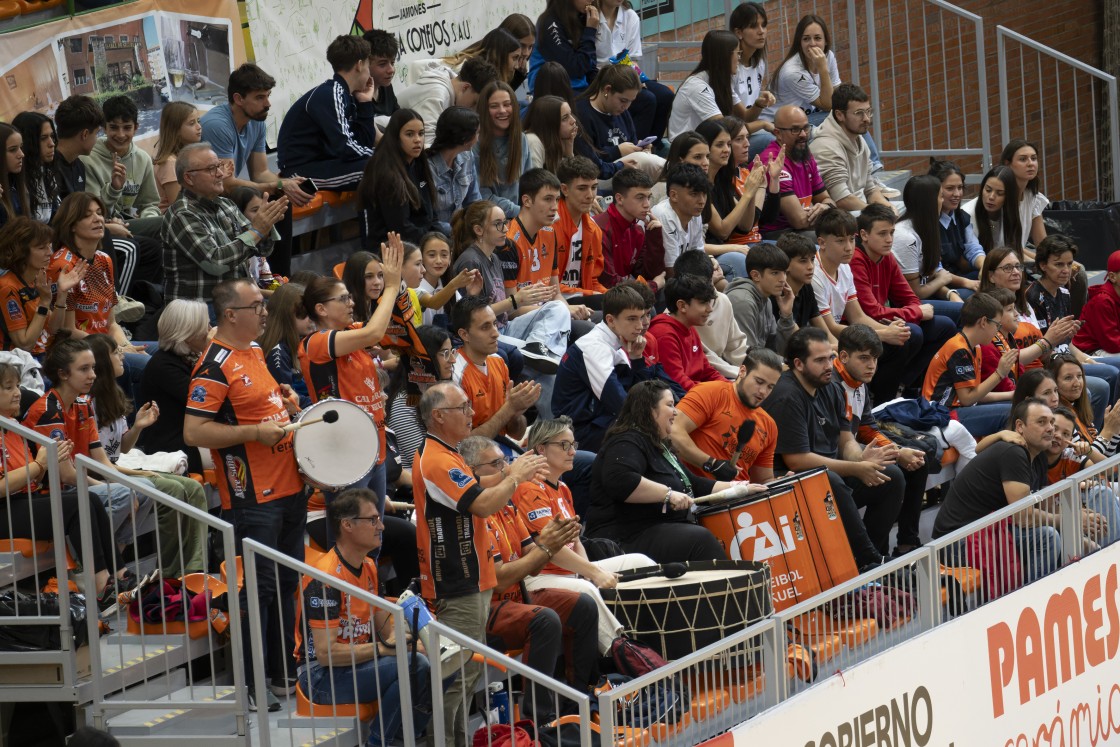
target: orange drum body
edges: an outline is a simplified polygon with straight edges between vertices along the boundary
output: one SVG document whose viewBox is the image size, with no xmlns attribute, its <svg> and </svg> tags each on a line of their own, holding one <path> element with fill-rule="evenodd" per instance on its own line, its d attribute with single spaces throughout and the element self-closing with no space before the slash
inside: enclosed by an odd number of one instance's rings
<svg viewBox="0 0 1120 747">
<path fill-rule="evenodd" d="M 698 513 L 698 520 L 719 539 L 730 559 L 767 562 L 771 569 L 771 591 L 775 610 L 786 609 L 844 581 L 854 578 L 858 573 L 825 470 L 817 469 L 773 482 L 766 493 L 702 509 Z"/>
</svg>

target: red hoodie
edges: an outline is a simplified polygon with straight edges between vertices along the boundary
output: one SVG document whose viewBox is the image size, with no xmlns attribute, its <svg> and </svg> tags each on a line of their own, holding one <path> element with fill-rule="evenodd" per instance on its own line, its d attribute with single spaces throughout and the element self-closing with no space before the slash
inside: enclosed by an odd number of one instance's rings
<svg viewBox="0 0 1120 747">
<path fill-rule="evenodd" d="M 685 325 L 665 312 L 654 317 L 647 334 L 656 339 L 658 352 L 663 369 L 668 376 L 679 384 L 687 393 L 695 384 L 705 381 L 728 381 L 710 363 L 705 355 L 702 343 L 695 328 Z"/>
<path fill-rule="evenodd" d="M 627 220 L 612 203 L 609 208 L 592 219 L 602 231 L 602 247 L 603 269 L 599 279 L 602 285 L 611 288 L 622 282 L 642 276 L 649 281 L 665 271 L 662 232 L 660 228 L 647 231 L 635 221 Z"/>
<path fill-rule="evenodd" d="M 1081 312 L 1080 318 L 1082 326 L 1073 339 L 1072 344 L 1085 353 L 1091 355 L 1100 350 L 1112 355 L 1120 354 L 1120 296 L 1107 277 L 1104 282 L 1089 289 L 1088 299 Z"/>
<path fill-rule="evenodd" d="M 922 319 L 920 301 L 904 277 L 893 254 L 888 254 L 877 263 L 873 262 L 862 247 L 857 247 L 850 264 L 857 292 L 858 301 L 865 314 L 879 322 L 886 322 L 898 317 L 909 323 L 921 324 Z"/>
</svg>

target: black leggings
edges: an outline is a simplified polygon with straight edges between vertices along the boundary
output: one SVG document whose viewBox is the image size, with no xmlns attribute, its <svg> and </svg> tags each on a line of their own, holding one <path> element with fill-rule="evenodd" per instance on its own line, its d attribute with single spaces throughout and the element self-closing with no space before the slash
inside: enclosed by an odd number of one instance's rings
<svg viewBox="0 0 1120 747">
<path fill-rule="evenodd" d="M 9 495 L 7 505 L 0 508 L 0 537 L 29 539 L 33 536 L 38 540 L 54 540 L 50 496 L 46 494 L 29 494 L 24 492 Z M 90 492 L 87 496 L 89 503 L 93 556 L 91 560 L 95 573 L 108 569 L 109 560 L 116 557 L 110 530 L 110 521 L 99 498 Z M 86 562 L 82 555 L 82 537 L 79 516 L 79 495 L 76 489 L 66 488 L 62 492 L 63 527 L 70 544 L 80 561 Z M 11 524 L 9 528 L 9 513 Z"/>
<path fill-rule="evenodd" d="M 696 560 L 726 560 L 727 556 L 717 538 L 706 528 L 700 525 L 683 522 L 663 522 L 665 523 L 647 527 L 638 534 L 620 543 L 627 553 L 643 553 L 658 563 L 681 562 Z"/>
</svg>

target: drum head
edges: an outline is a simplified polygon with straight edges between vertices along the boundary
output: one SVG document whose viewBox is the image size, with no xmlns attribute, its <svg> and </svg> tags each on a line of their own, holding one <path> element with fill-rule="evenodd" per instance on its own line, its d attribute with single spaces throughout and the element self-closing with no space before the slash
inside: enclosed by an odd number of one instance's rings
<svg viewBox="0 0 1120 747">
<path fill-rule="evenodd" d="M 301 421 L 321 418 L 328 412 L 337 413 L 338 419 L 332 423 L 323 422 L 309 425 L 296 431 L 293 440 L 297 464 L 306 481 L 317 487 L 334 490 L 357 484 L 366 477 L 378 462 L 379 440 L 376 425 L 368 413 L 358 405 L 344 400 L 328 399 L 319 402 L 301 412 Z"/>
</svg>

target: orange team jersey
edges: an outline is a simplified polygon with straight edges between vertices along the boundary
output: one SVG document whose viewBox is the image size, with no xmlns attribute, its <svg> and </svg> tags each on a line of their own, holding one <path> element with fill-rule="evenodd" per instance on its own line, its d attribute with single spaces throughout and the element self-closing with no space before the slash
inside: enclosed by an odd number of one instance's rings
<svg viewBox="0 0 1120 747">
<path fill-rule="evenodd" d="M 518 255 L 518 271 L 515 282 L 506 281 L 507 295 L 511 295 L 513 291 L 537 282 L 549 283 L 549 279 L 558 275 L 558 257 L 556 235 L 552 226 L 542 227 L 535 237 L 529 237 L 519 218 L 512 221 L 507 230 L 507 238 L 513 243 Z"/>
<path fill-rule="evenodd" d="M 731 235 L 728 239 L 728 243 L 743 245 L 748 244 L 752 245 L 761 242 L 762 238 L 757 220 L 748 233 L 743 233 L 738 230 L 733 231 Z M 737 170 L 733 182 L 737 199 L 741 198 L 743 193 L 750 170 L 744 166 L 740 166 Z"/>
<path fill-rule="evenodd" d="M 5 326 L 4 348 L 9 350 L 15 347 L 9 332 L 26 329 L 37 314 L 37 310 L 41 303 L 46 304 L 51 302 L 50 298 L 40 299 L 36 289 L 25 284 L 15 271 L 2 270 L 0 274 L 0 301 L 3 305 L 3 322 Z M 45 325 L 30 353 L 37 356 L 45 352 L 46 345 L 50 336 Z"/>
<path fill-rule="evenodd" d="M 693 387 L 677 405 L 679 412 L 689 417 L 698 427 L 689 434 L 696 446 L 710 456 L 720 459 L 729 459 L 738 448 L 738 436 L 743 423 L 748 420 L 755 422 L 754 432 L 745 445 L 738 461 L 738 479 L 749 479 L 749 471 L 752 466 L 772 468 L 778 430 L 775 421 L 766 411 L 760 408 L 751 409 L 742 404 L 735 390 L 735 382 L 703 382 Z M 698 467 L 685 463 L 686 467 L 698 476 L 709 477 Z"/>
<path fill-rule="evenodd" d="M 24 425 L 56 441 L 71 440 L 74 446 L 73 453 L 91 457 L 91 450 L 101 447 L 98 429 L 93 409 L 88 397 L 80 395 L 70 407 L 66 408 L 58 391 L 53 388 L 32 404 L 23 421 Z"/>
<path fill-rule="evenodd" d="M 505 361 L 497 354 L 488 355 L 483 368 L 479 368 L 460 350 L 453 362 L 452 381 L 460 386 L 470 399 L 474 409 L 472 427 L 476 428 L 491 419 L 505 402 L 510 385 L 510 378 Z"/>
<path fill-rule="evenodd" d="M 1069 477 L 1084 468 L 1083 464 L 1080 460 L 1070 458 L 1063 453 L 1056 463 L 1048 465 L 1047 478 L 1048 476 L 1048 484 L 1052 485 Z"/>
<path fill-rule="evenodd" d="M 409 289 L 402 281 L 398 293 L 385 334 L 381 341 L 382 347 L 394 347 L 410 349 L 418 348 L 418 341 L 415 330 L 422 320 L 422 309 L 417 292 L 413 289 Z"/>
<path fill-rule="evenodd" d="M 960 403 L 956 395 L 956 390 L 963 387 L 970 388 L 975 387 L 980 383 L 981 359 L 979 349 L 972 347 L 962 333 L 958 333 L 944 344 L 932 360 L 925 376 L 922 389 L 922 396 L 932 402 L 938 402 L 948 407 L 958 407 Z"/>
<path fill-rule="evenodd" d="M 508 504 L 499 511 L 486 519 L 486 526 L 491 539 L 491 552 L 494 561 L 503 563 L 515 561 L 522 556 L 526 548 L 534 543 L 530 532 L 519 513 L 514 506 Z M 524 602 L 519 583 L 511 585 L 500 593 L 495 589 L 492 598 L 492 603 L 503 601 Z"/>
<path fill-rule="evenodd" d="M 186 414 L 232 426 L 262 424 L 270 421 L 285 425 L 290 422 L 281 390 L 266 366 L 262 351 L 256 343 L 244 350 L 235 349 L 214 338 L 196 365 L 190 385 Z M 211 450 L 219 479 L 218 486 L 223 508 L 228 509 L 250 506 L 296 495 L 304 490 L 295 460 L 292 435 L 288 434 L 272 447 L 253 441 Z"/>
<path fill-rule="evenodd" d="M 525 525 L 532 536 L 537 536 L 554 517 L 574 518 L 575 514 L 570 490 L 562 481 L 555 485 L 547 482 L 526 481 L 519 484 L 512 499 L 517 509 L 518 516 L 523 519 Z M 559 575 L 573 575 L 570 571 L 564 569 L 550 561 L 540 573 Z M 568 546 L 574 553 L 576 549 L 574 540 Z"/>
<path fill-rule="evenodd" d="M 112 261 L 108 254 L 97 251 L 84 278 L 68 293 L 67 310 L 74 312 L 76 328 L 90 334 L 107 333 L 113 321 L 112 310 L 118 301 L 114 283 L 114 270 Z M 63 247 L 54 253 L 48 269 L 48 276 L 52 284 L 56 284 L 61 273 L 70 271 L 81 257 L 76 253 Z"/>
<path fill-rule="evenodd" d="M 566 294 L 578 293 L 589 294 L 605 293 L 606 289 L 599 281 L 604 265 L 602 246 L 602 229 L 587 215 L 580 216 L 582 230 L 577 241 L 573 241 L 578 229 L 567 208 L 566 201 L 561 200 L 557 219 L 552 227 L 556 236 L 557 266 L 562 292 Z"/>
<path fill-rule="evenodd" d="M 1013 335 L 1017 349 L 1023 350 L 1034 344 L 1044 336 L 1038 327 L 1033 323 L 1026 321 L 1020 321 Z M 1038 368 L 1043 366 L 1041 357 L 1022 367 L 1022 370 L 1028 370 L 1032 368 Z"/>
<path fill-rule="evenodd" d="M 422 595 L 428 601 L 490 591 L 496 586 L 496 574 L 490 550 L 491 539 L 486 526 L 486 520 L 471 513 L 470 508 L 483 490 L 458 451 L 429 434 L 418 451 L 413 463 L 413 491 L 416 516 L 418 559 L 420 568 Z"/>
<path fill-rule="evenodd" d="M 379 444 L 379 464 L 383 462 L 387 453 L 385 430 L 385 403 L 377 365 L 371 353 L 364 348 L 341 356 L 336 356 L 335 349 L 337 331 L 325 330 L 313 333 L 302 340 L 298 347 L 298 355 L 304 379 L 307 383 L 309 395 L 314 403 L 327 398 L 343 399 L 359 405 L 372 417 L 377 427 Z M 362 325 L 354 324 L 348 329 L 360 329 Z"/>
<path fill-rule="evenodd" d="M 374 607 L 364 600 L 342 592 L 338 589 L 305 575 L 302 579 L 303 594 L 301 603 L 296 610 L 295 657 L 300 664 L 316 659 L 313 638 L 309 631 L 308 639 L 304 641 L 302 619 L 306 618 L 308 628 L 336 632 L 335 639 L 342 643 L 357 645 L 371 642 L 374 629 Z M 368 557 L 364 558 L 357 574 L 338 554 L 337 549 L 333 548 L 310 565 L 316 569 L 342 581 L 353 585 L 374 595 L 378 593 L 378 579 L 375 561 Z"/>
<path fill-rule="evenodd" d="M 0 479 L 19 469 L 25 467 L 33 460 L 26 443 L 22 437 L 10 432 L 0 432 Z M 33 482 L 18 491 L 23 494 L 38 492 L 40 488 L 37 482 Z M 9 489 L 8 494 L 16 494 L 18 492 Z"/>
</svg>

